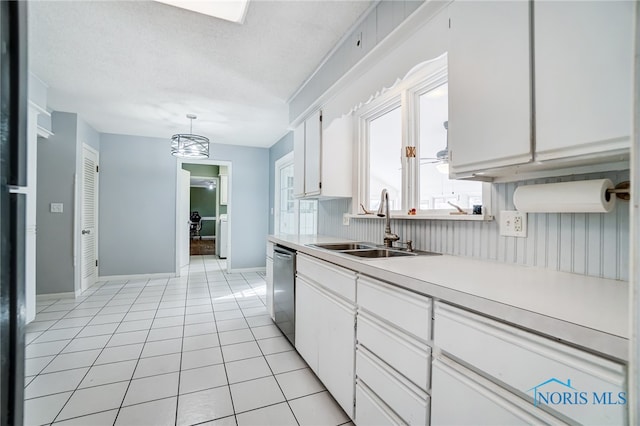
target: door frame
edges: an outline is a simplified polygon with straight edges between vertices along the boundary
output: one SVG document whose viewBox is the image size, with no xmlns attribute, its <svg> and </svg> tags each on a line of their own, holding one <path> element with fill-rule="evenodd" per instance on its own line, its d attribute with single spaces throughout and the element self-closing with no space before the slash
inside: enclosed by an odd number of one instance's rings
<svg viewBox="0 0 640 426">
<path fill-rule="evenodd" d="M 280 225 L 280 185 L 280 177 L 282 168 L 289 165 L 290 163 L 294 165 L 294 174 L 295 172 L 294 155 L 292 150 L 275 161 L 274 168 L 274 220 L 273 229 L 275 234 L 281 234 Z M 296 202 L 294 217 L 294 227 L 297 231 L 296 234 L 299 234 L 299 225 L 298 208 Z"/>
<path fill-rule="evenodd" d="M 231 273 L 232 245 L 231 243 L 232 239 L 232 190 L 232 162 L 228 161 L 208 159 L 198 160 L 182 159 L 178 158 L 176 162 L 175 223 L 175 276 L 180 277 L 180 263 L 179 240 L 178 238 L 180 222 L 179 224 L 180 176 L 180 172 L 183 164 L 198 164 L 207 165 L 226 166 L 228 171 L 228 181 L 227 206 L 228 226 L 227 239 L 228 255 L 226 259 L 226 272 Z M 219 216 L 219 184 L 216 191 L 217 203 L 217 219 Z M 216 234 L 216 245 L 220 243 L 218 234 Z"/>
<path fill-rule="evenodd" d="M 100 162 L 100 152 L 86 143 L 82 143 L 80 149 L 80 161 L 77 161 L 76 172 L 74 179 L 75 188 L 74 207 L 74 247 L 73 264 L 76 271 L 74 275 L 75 277 L 75 283 L 74 287 L 76 297 L 83 292 L 82 285 L 82 244 L 81 240 L 82 220 L 83 179 L 84 175 L 83 163 L 84 157 L 84 148 L 96 155 L 96 164 L 99 168 Z M 96 175 L 95 234 L 96 242 L 95 250 L 96 258 L 99 263 L 99 183 L 100 175 L 98 171 Z M 99 275 L 99 267 L 96 267 L 96 282 L 98 281 Z"/>
</svg>

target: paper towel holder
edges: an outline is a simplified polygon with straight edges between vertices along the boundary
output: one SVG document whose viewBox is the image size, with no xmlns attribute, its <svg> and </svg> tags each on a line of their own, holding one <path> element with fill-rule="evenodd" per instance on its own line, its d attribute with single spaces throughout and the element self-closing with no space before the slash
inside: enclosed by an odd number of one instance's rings
<svg viewBox="0 0 640 426">
<path fill-rule="evenodd" d="M 616 185 L 615 188 L 611 188 L 607 189 L 607 195 L 611 194 L 615 194 L 618 199 L 629 201 L 630 199 L 630 181 L 623 181 Z"/>
</svg>

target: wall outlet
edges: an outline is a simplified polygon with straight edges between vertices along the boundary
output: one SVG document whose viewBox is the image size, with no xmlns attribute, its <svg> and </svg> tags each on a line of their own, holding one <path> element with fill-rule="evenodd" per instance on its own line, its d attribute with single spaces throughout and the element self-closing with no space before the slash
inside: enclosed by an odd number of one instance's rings
<svg viewBox="0 0 640 426">
<path fill-rule="evenodd" d="M 500 211 L 500 236 L 527 237 L 527 215 L 528 214 L 516 211 Z"/>
<path fill-rule="evenodd" d="M 343 225 L 348 226 L 350 223 L 350 216 L 347 214 L 343 214 Z"/>
<path fill-rule="evenodd" d="M 63 203 L 51 203 L 50 206 L 50 212 L 53 213 L 63 213 Z"/>
</svg>

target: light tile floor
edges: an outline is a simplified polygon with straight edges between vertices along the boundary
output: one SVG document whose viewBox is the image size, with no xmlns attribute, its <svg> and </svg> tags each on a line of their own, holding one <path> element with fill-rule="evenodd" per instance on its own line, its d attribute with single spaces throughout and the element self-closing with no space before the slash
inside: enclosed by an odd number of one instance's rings
<svg viewBox="0 0 640 426">
<path fill-rule="evenodd" d="M 265 277 L 257 273 L 228 274 L 222 269 L 223 263 L 212 256 L 192 256 L 190 265 L 181 278 L 100 282 L 75 299 L 38 300 L 36 320 L 28 325 L 26 334 L 25 425 L 213 425 L 334 425 L 349 424 L 349 419 L 270 319 L 265 306 Z"/>
</svg>

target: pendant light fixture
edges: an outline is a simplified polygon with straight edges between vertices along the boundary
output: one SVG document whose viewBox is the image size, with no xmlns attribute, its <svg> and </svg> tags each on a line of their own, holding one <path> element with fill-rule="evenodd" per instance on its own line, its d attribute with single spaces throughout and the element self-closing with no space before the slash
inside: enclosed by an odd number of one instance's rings
<svg viewBox="0 0 640 426">
<path fill-rule="evenodd" d="M 209 139 L 203 136 L 193 134 L 192 129 L 192 124 L 194 119 L 197 119 L 197 116 L 193 114 L 187 114 L 186 116 L 190 121 L 190 134 L 174 134 L 171 139 L 171 154 L 177 157 L 193 159 L 200 159 L 209 158 Z"/>
</svg>

